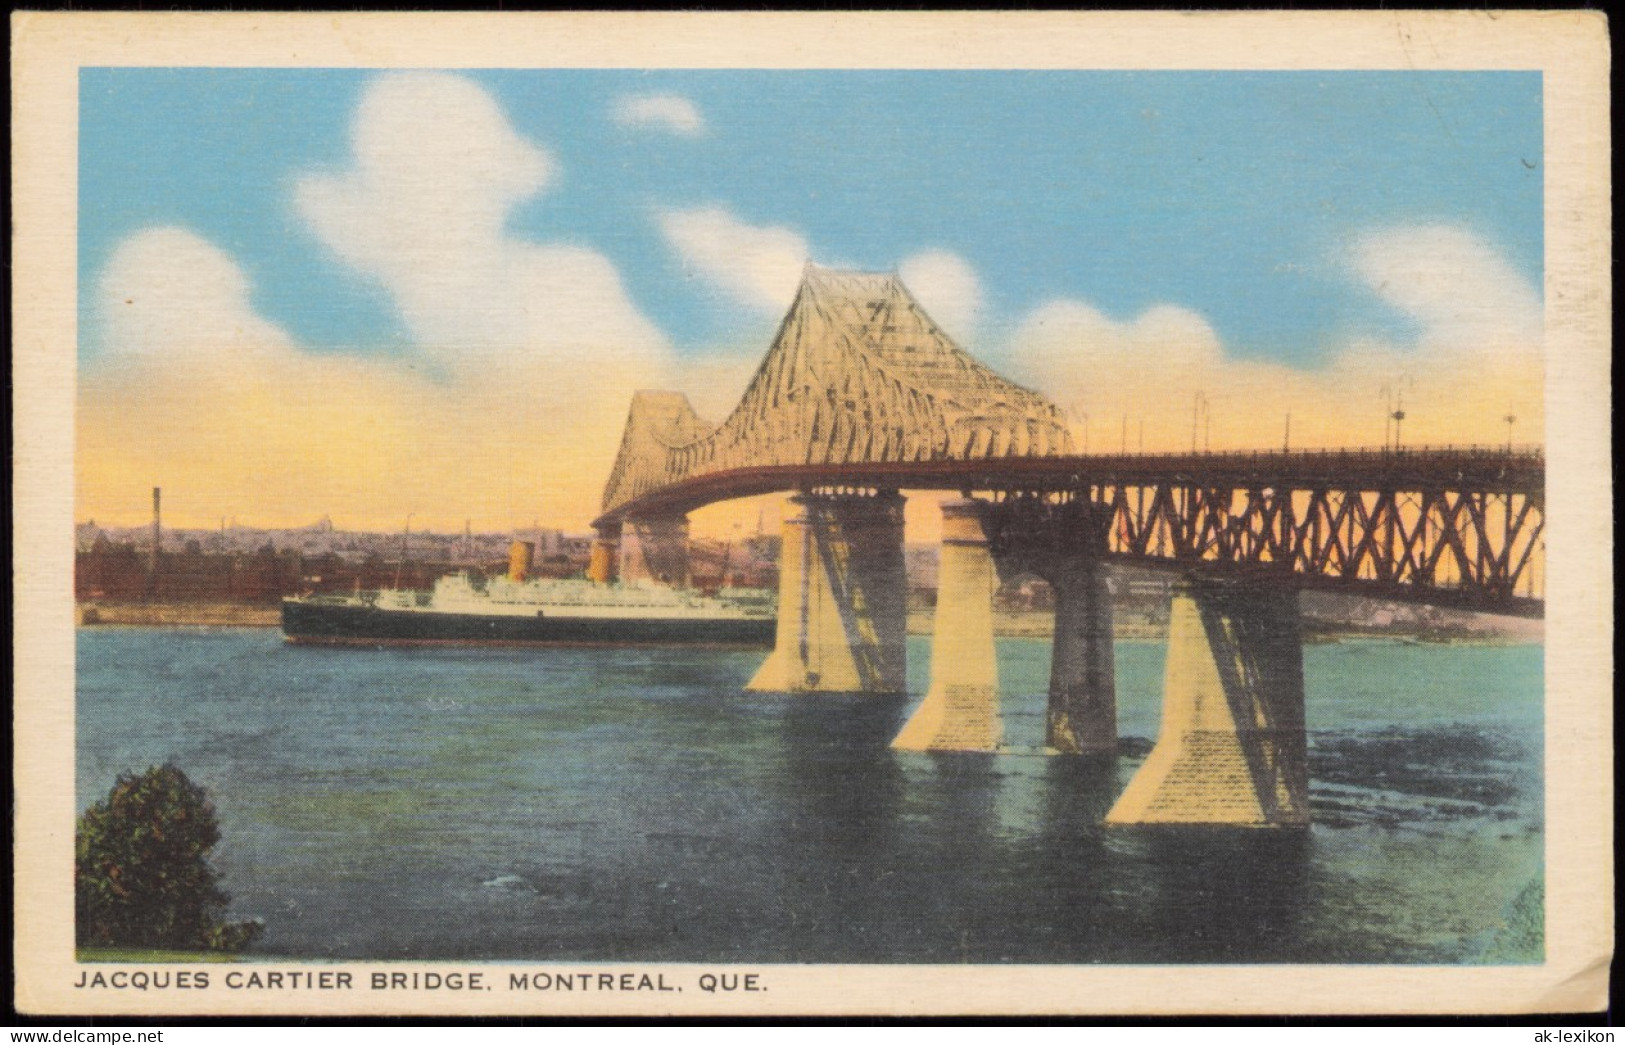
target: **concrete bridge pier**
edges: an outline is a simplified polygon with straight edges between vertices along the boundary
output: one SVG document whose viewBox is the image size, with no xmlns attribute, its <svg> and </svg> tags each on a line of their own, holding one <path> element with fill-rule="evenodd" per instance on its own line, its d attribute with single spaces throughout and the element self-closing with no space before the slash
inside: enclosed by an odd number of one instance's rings
<svg viewBox="0 0 1625 1045">
<path fill-rule="evenodd" d="M 791 499 L 792 508 L 783 523 L 776 647 L 746 688 L 759 691 L 891 694 L 906 690 L 907 588 L 903 548 L 903 499 L 895 490 L 870 493 L 802 494 Z"/>
<path fill-rule="evenodd" d="M 1191 579 L 1176 592 L 1172 603 L 1161 731 L 1154 749 L 1106 817 L 1107 824 L 1207 824 L 1258 827 L 1304 827 L 1309 821 L 1302 654 L 1296 591 L 1290 587 Z"/>
<path fill-rule="evenodd" d="M 1089 549 L 1079 549 L 1058 556 L 1047 573 L 1055 599 L 1051 672 L 1046 728 L 1046 746 L 1059 754 L 1115 754 L 1118 740 L 1115 692 L 1114 625 L 1112 602 L 1101 560 Z"/>
<path fill-rule="evenodd" d="M 1045 745 L 1054 753 L 1096 755 L 1115 753 L 1117 745 L 1112 602 L 1104 564 L 1112 515 L 1083 496 L 1058 502 L 1036 497 L 1013 497 L 983 506 L 983 518 L 998 573 L 1005 578 L 1034 573 L 1050 585 L 1054 599 L 1053 637 Z"/>
<path fill-rule="evenodd" d="M 689 585 L 689 523 L 686 515 L 626 519 L 623 524 L 619 544 L 619 577 L 623 583 L 652 582 L 671 587 L 683 588 Z"/>
<path fill-rule="evenodd" d="M 999 582 L 983 521 L 986 505 L 969 498 L 943 502 L 943 532 L 939 565 L 930 686 L 924 701 L 891 744 L 894 749 L 921 751 L 996 751 L 1002 739 L 996 660 L 993 635 L 992 596 Z"/>
</svg>

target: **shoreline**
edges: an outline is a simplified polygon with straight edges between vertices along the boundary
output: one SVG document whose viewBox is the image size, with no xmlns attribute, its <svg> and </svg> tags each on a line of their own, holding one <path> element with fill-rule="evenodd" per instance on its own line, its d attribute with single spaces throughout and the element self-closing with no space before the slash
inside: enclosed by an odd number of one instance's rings
<svg viewBox="0 0 1625 1045">
<path fill-rule="evenodd" d="M 76 623 L 82 627 L 280 627 L 280 605 L 227 602 L 178 602 L 126 603 L 98 601 L 77 603 L 76 608 Z"/>
<path fill-rule="evenodd" d="M 147 627 L 227 627 L 276 628 L 280 626 L 280 605 L 221 602 L 170 602 L 136 603 L 89 602 L 76 605 L 76 625 L 87 628 Z M 1505 628 L 1489 630 L 1394 628 L 1376 630 L 1307 619 L 1304 624 L 1302 639 L 1306 645 L 1332 644 L 1349 641 L 1369 641 L 1411 645 L 1512 645 L 1544 642 L 1543 627 Z M 1047 611 L 995 611 L 994 634 L 1001 638 L 1049 639 L 1053 633 L 1053 615 Z M 1166 624 L 1119 618 L 1115 623 L 1114 636 L 1118 641 L 1161 641 L 1167 638 Z M 934 629 L 934 613 L 915 609 L 908 614 L 908 634 L 930 636 Z"/>
</svg>

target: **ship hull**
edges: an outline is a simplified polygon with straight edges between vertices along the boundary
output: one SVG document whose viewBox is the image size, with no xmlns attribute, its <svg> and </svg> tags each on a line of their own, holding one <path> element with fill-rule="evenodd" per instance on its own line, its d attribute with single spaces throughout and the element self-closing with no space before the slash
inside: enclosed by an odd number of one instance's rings
<svg viewBox="0 0 1625 1045">
<path fill-rule="evenodd" d="M 771 647 L 777 624 L 772 618 L 656 618 L 493 615 L 393 610 L 361 605 L 283 602 L 282 626 L 285 639 L 293 644 L 364 646 L 407 645 L 694 645 Z"/>
</svg>

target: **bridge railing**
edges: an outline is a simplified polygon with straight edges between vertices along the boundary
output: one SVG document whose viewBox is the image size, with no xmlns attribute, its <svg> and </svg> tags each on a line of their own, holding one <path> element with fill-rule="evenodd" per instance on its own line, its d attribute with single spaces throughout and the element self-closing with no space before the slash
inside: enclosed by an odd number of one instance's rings
<svg viewBox="0 0 1625 1045">
<path fill-rule="evenodd" d="M 1321 457 L 1340 460 L 1377 460 L 1420 457 L 1431 455 L 1455 455 L 1482 458 L 1505 457 L 1533 462 L 1544 461 L 1544 445 L 1533 443 L 1515 444 L 1509 448 L 1506 444 L 1419 444 L 1396 447 L 1315 447 L 1271 449 L 1246 448 L 1224 449 L 1201 448 L 1194 450 L 1176 449 L 1112 451 L 1095 451 L 1073 455 L 1090 458 L 1127 458 L 1164 459 L 1174 457 L 1277 460 Z"/>
</svg>

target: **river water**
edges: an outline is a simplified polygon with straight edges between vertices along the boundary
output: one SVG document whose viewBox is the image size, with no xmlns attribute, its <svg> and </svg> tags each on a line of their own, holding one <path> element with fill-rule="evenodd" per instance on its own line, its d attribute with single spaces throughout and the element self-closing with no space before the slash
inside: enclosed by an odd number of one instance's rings
<svg viewBox="0 0 1625 1045">
<path fill-rule="evenodd" d="M 1048 642 L 999 640 L 1007 754 L 895 754 L 887 744 L 919 700 L 929 673 L 929 641 L 910 640 L 911 698 L 764 695 L 741 691 L 763 654 L 706 650 L 343 650 L 288 647 L 272 629 L 81 629 L 78 635 L 77 794 L 80 809 L 105 796 L 118 773 L 172 760 L 213 795 L 224 835 L 215 860 L 233 897 L 231 916 L 265 919 L 259 954 L 324 958 L 948 963 L 1211 962 L 1514 963 L 1542 960 L 1542 647 L 1342 642 L 1305 648 L 1313 828 L 1305 833 L 1100 827 L 1101 819 L 1158 732 L 1164 644 L 1120 641 L 1116 654 L 1123 755 L 1113 763 L 1041 755 Z"/>
</svg>

